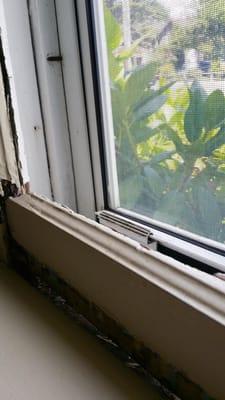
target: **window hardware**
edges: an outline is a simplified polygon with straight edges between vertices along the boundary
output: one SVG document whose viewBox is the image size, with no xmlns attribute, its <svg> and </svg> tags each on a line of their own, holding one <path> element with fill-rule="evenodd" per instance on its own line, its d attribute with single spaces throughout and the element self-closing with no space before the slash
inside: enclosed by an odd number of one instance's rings
<svg viewBox="0 0 225 400">
<path fill-rule="evenodd" d="M 46 61 L 53 62 L 61 62 L 63 59 L 64 58 L 60 55 L 48 55 L 46 59 L 48 60 Z"/>
<path fill-rule="evenodd" d="M 140 224 L 134 223 L 127 219 L 120 216 L 118 218 L 114 213 L 107 211 L 96 212 L 98 222 L 108 227 L 109 227 L 117 232 L 127 236 L 134 240 L 135 240 L 145 247 L 150 248 L 157 251 L 157 242 L 153 238 L 153 233 L 150 228 L 144 227 Z"/>
</svg>

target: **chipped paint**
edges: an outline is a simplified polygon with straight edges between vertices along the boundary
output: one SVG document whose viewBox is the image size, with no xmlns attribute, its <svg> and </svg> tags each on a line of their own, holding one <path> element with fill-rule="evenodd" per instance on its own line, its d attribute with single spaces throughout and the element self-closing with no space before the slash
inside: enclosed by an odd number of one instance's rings
<svg viewBox="0 0 225 400">
<path fill-rule="evenodd" d="M 14 184 L 19 188 L 21 184 L 21 178 L 19 170 L 19 160 L 17 144 L 17 138 L 14 121 L 13 114 L 13 110 L 11 100 L 8 77 L 5 64 L 1 41 L 0 42 L 0 64 L 1 62 L 0 71 L 0 179 L 8 181 L 12 184 Z M 3 191 L 1 185 L 1 193 Z"/>
</svg>

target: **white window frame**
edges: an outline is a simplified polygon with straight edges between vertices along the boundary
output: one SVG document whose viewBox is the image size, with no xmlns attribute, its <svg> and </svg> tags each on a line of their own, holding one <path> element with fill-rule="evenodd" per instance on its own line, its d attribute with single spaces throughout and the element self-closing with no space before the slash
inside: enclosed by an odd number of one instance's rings
<svg viewBox="0 0 225 400">
<path fill-rule="evenodd" d="M 39 89 L 40 100 L 45 131 L 47 152 L 49 160 L 49 167 L 54 199 L 60 203 L 65 204 L 74 209 L 76 208 L 75 187 L 75 183 L 72 160 L 67 113 L 64 94 L 62 70 L 60 61 L 48 61 L 48 56 L 56 56 L 60 55 L 60 50 L 55 12 L 55 4 L 54 0 L 29 0 L 27 4 L 29 8 L 29 15 L 30 31 L 34 52 L 34 58 Z"/>
<path fill-rule="evenodd" d="M 103 7 L 98 2 L 88 2 L 92 13 L 92 17 L 97 18 L 99 24 L 95 28 L 96 42 L 96 47 L 101 61 L 98 66 L 98 72 L 101 77 L 101 82 L 97 82 L 100 99 L 102 107 L 102 128 L 107 134 L 107 140 L 104 141 L 106 162 L 104 166 L 106 175 L 106 186 L 108 198 L 107 205 L 109 209 L 99 213 L 100 208 L 96 208 L 99 221 L 105 225 L 111 227 L 121 233 L 121 225 L 123 232 L 132 238 L 134 230 L 136 239 L 138 230 L 148 229 L 151 233 L 153 241 L 154 241 L 187 257 L 191 258 L 216 269 L 220 271 L 225 272 L 224 260 L 225 248 L 223 244 L 171 226 L 119 207 L 119 201 L 117 171 L 115 155 L 112 115 L 111 109 L 110 88 L 108 73 L 107 57 L 103 55 L 107 54 L 106 47 Z M 99 146 L 96 133 L 96 119 L 93 123 L 93 114 L 97 113 L 93 91 L 93 74 L 91 67 L 89 36 L 90 15 L 87 22 L 87 15 L 86 2 L 82 0 L 77 0 L 78 23 L 80 32 L 82 54 L 84 69 L 86 92 L 90 93 L 88 105 L 88 116 L 92 116 L 90 124 L 91 147 Z M 94 171 L 100 169 L 99 158 L 93 165 Z M 138 240 L 142 243 L 142 234 L 140 234 Z M 101 42 L 101 47 L 97 44 Z M 98 76 L 94 76 L 96 81 Z M 107 215 L 107 220 L 103 217 Z M 114 223 L 117 219 L 118 224 Z"/>
<path fill-rule="evenodd" d="M 29 181 L 31 191 L 45 196 L 69 207 L 75 211 L 94 219 L 96 210 L 104 209 L 100 166 L 93 174 L 92 159 L 96 164 L 99 157 L 98 145 L 93 146 L 90 153 L 89 124 L 86 117 L 86 101 L 83 88 L 82 75 L 74 1 L 34 0 L 3 0 L 0 5 L 0 22 L 3 44 L 10 84 L 18 138 L 21 164 L 24 183 Z M 46 57 L 63 51 L 63 63 L 47 62 Z M 95 123 L 92 116 L 92 125 Z M 71 38 L 68 43 L 67 37 Z"/>
</svg>

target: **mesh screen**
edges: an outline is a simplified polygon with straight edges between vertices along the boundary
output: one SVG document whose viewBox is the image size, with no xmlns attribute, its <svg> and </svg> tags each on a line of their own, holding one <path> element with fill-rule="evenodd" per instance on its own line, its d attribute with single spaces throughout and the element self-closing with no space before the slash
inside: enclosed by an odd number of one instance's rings
<svg viewBox="0 0 225 400">
<path fill-rule="evenodd" d="M 104 3 L 109 72 L 118 178 L 121 207 L 143 214 L 148 217 L 220 242 L 225 242 L 225 66 L 225 4 L 223 0 L 105 0 Z"/>
</svg>

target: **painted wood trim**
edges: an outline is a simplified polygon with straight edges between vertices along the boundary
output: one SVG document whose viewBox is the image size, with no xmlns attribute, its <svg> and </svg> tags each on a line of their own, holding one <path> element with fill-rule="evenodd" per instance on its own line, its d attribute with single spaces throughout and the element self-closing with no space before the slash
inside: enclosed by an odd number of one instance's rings
<svg viewBox="0 0 225 400">
<path fill-rule="evenodd" d="M 135 241 L 117 233 L 112 230 L 73 212 L 37 195 L 31 194 L 22 196 L 17 199 L 11 199 L 10 202 L 29 210 L 79 240 L 103 254 L 143 277 L 147 280 L 191 306 L 202 312 L 211 318 L 225 325 L 225 284 L 214 277 L 179 262 L 154 250 L 147 250 Z"/>
<path fill-rule="evenodd" d="M 192 381 L 199 385 L 211 396 L 223 400 L 225 389 L 224 375 L 225 343 L 225 304 L 224 300 L 225 288 L 224 282 L 154 251 L 145 249 L 135 242 L 68 210 L 34 195 L 24 195 L 19 198 L 8 200 L 7 205 L 8 222 L 13 238 L 28 252 L 55 272 L 66 282 L 77 290 L 86 298 L 95 304 L 108 315 L 127 329 L 130 334 L 183 373 Z"/>
</svg>

